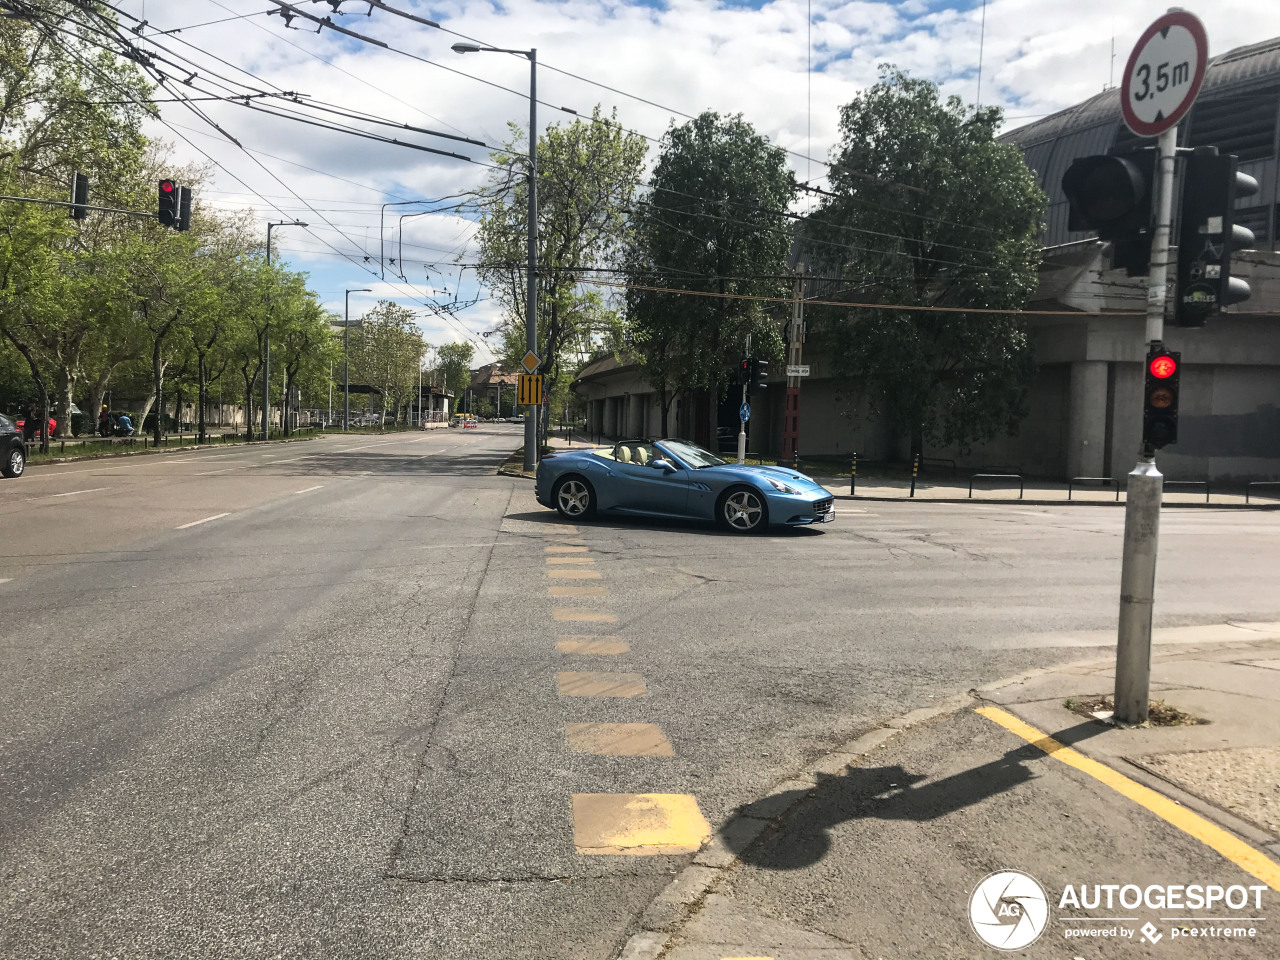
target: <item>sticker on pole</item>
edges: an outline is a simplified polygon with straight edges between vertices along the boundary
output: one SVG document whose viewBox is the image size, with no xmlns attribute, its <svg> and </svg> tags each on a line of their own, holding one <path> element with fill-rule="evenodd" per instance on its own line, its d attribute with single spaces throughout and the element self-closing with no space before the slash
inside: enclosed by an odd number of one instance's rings
<svg viewBox="0 0 1280 960">
<path fill-rule="evenodd" d="M 1206 33 L 1200 20 L 1189 12 L 1177 10 L 1162 15 L 1146 29 L 1131 53 L 1124 72 L 1121 90 L 1121 107 L 1124 122 L 1137 136 L 1154 137 L 1175 126 L 1191 107 L 1200 89 L 1206 67 L 1208 46 Z"/>
</svg>

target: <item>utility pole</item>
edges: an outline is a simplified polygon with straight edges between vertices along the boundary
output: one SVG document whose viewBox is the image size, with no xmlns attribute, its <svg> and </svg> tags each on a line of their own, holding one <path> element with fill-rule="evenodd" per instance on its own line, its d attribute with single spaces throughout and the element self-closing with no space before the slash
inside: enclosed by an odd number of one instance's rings
<svg viewBox="0 0 1280 960">
<path fill-rule="evenodd" d="M 798 459 L 799 416 L 801 376 L 788 375 L 783 428 L 783 448 L 784 459 Z M 804 265 L 797 265 L 794 290 L 793 313 L 789 334 L 788 367 L 799 367 L 802 359 L 802 345 L 804 341 L 803 304 Z"/>
</svg>

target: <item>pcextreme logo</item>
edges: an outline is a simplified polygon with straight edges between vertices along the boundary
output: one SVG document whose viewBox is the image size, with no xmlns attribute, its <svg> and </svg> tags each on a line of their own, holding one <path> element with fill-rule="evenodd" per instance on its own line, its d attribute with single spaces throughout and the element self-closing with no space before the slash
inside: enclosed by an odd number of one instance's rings
<svg viewBox="0 0 1280 960">
<path fill-rule="evenodd" d="M 972 892 L 969 902 L 969 918 L 973 930 L 982 941 L 1000 950 L 1013 951 L 1022 949 L 1038 940 L 1047 927 L 1049 918 L 1049 899 L 1044 887 L 1031 875 L 1015 870 L 1004 870 L 992 873 L 979 882 Z"/>
</svg>

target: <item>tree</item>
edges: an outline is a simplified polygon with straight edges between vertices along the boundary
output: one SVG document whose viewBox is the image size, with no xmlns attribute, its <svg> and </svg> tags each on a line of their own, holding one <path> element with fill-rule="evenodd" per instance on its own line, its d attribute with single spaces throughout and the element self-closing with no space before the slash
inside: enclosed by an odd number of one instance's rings
<svg viewBox="0 0 1280 960">
<path fill-rule="evenodd" d="M 791 234 L 786 211 L 796 192 L 782 149 L 772 146 L 740 116 L 725 117 L 709 111 L 665 133 L 649 196 L 638 206 L 633 243 L 628 252 L 628 324 L 636 351 L 653 386 L 658 390 L 665 432 L 668 406 L 680 390 L 708 389 L 716 400 L 742 353 L 745 337 L 752 334 L 754 353 L 767 358 L 781 358 L 782 346 L 776 323 L 754 297 L 789 296 L 790 284 L 785 278 Z"/>
<path fill-rule="evenodd" d="M 804 226 L 804 252 L 819 275 L 840 280 L 840 299 L 896 305 L 966 307 L 976 312 L 937 313 L 892 307 L 811 309 L 810 327 L 841 373 L 876 413 L 910 436 L 911 453 L 920 454 L 925 440 L 960 447 L 1014 430 L 1025 413 L 1025 394 L 1033 366 L 1024 322 L 1015 314 L 981 313 L 979 309 L 1021 309 L 1035 290 L 1040 253 L 1038 241 L 1046 200 L 1017 147 L 993 140 L 1002 115 L 998 107 L 969 112 L 956 96 L 941 102 L 936 85 L 885 66 L 878 82 L 841 109 L 840 140 L 832 153 L 830 192 Z"/>
<path fill-rule="evenodd" d="M 538 355 L 542 360 L 536 372 L 555 378 L 562 364 L 577 369 L 595 339 L 618 324 L 617 310 L 607 307 L 597 292 L 582 292 L 578 282 L 596 268 L 612 265 L 626 244 L 630 210 L 648 149 L 642 136 L 626 132 L 612 115 L 606 119 L 597 105 L 590 120 L 580 119 L 567 126 L 550 125 L 538 141 Z M 527 280 L 527 179 L 521 170 L 528 152 L 518 142 L 528 134 L 513 125 L 516 136 L 492 159 L 499 167 L 479 196 L 483 212 L 479 230 L 480 254 L 479 274 L 504 308 L 504 361 L 508 367 L 518 367 L 526 352 Z"/>
<path fill-rule="evenodd" d="M 384 299 L 361 317 L 361 328 L 350 338 L 352 374 L 377 391 L 381 399 L 381 417 L 385 419 L 389 402 L 398 417 L 401 408 L 416 389 L 419 367 L 427 347 L 414 320 L 413 311 Z"/>
<path fill-rule="evenodd" d="M 437 349 L 437 370 L 446 389 L 453 392 L 455 399 L 455 407 L 471 383 L 470 366 L 474 353 L 474 347 L 467 342 L 445 344 Z"/>
</svg>

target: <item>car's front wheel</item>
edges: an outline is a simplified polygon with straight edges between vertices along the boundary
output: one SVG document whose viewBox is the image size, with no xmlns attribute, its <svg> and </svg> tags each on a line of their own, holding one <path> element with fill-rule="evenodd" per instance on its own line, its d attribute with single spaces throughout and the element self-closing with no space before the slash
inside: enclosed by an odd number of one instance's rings
<svg viewBox="0 0 1280 960">
<path fill-rule="evenodd" d="M 589 482 L 579 476 L 569 476 L 558 481 L 553 491 L 553 502 L 559 514 L 569 520 L 588 519 L 595 514 L 595 492 Z"/>
<path fill-rule="evenodd" d="M 22 475 L 25 468 L 25 453 L 22 447 L 18 445 L 13 445 L 7 455 L 0 470 L 6 478 L 16 478 Z"/>
<path fill-rule="evenodd" d="M 762 529 L 767 523 L 767 508 L 763 497 L 758 491 L 745 487 L 737 487 L 729 490 L 722 497 L 717 508 L 717 516 L 722 526 L 734 533 L 751 533 Z"/>
</svg>

